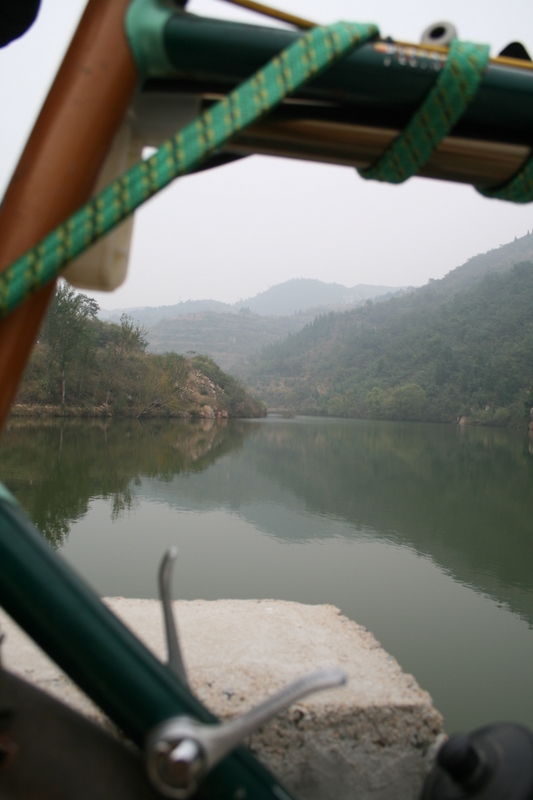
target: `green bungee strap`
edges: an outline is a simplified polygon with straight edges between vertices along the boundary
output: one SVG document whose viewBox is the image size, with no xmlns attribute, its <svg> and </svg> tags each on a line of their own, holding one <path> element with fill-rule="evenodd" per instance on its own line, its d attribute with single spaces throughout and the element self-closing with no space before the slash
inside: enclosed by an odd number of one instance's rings
<svg viewBox="0 0 533 800">
<path fill-rule="evenodd" d="M 165 141 L 152 157 L 137 164 L 112 183 L 25 254 L 18 259 L 0 275 L 0 320 L 12 311 L 30 295 L 55 278 L 68 263 L 121 222 L 143 203 L 175 179 L 193 170 L 237 133 L 264 116 L 286 97 L 348 52 L 380 33 L 374 24 L 340 23 L 331 26 L 315 28 L 278 55 L 248 80 L 173 137 Z"/>
<path fill-rule="evenodd" d="M 150 159 L 141 161 L 116 180 L 0 274 L 0 320 L 12 311 L 30 295 L 58 276 L 62 268 L 120 223 L 143 203 L 178 177 L 194 170 L 239 132 L 264 116 L 288 96 L 351 50 L 379 34 L 377 26 L 341 22 L 326 28 L 317 27 L 282 52 L 238 88 L 161 146 Z M 429 159 L 441 140 L 450 132 L 476 93 L 489 57 L 488 46 L 453 41 L 449 56 L 432 89 L 407 126 L 375 164 L 359 172 L 363 177 L 399 183 L 414 175 Z M 533 201 L 533 158 L 508 184 L 492 190 L 479 189 L 484 196 L 520 202 Z"/>
<path fill-rule="evenodd" d="M 489 46 L 454 40 L 451 44 L 448 58 L 433 87 L 420 107 L 415 113 L 406 127 L 373 165 L 366 169 L 359 170 L 359 174 L 365 179 L 374 179 L 391 183 L 401 183 L 417 173 L 427 162 L 439 144 L 458 121 L 474 96 L 482 79 L 483 72 L 489 60 Z"/>
<path fill-rule="evenodd" d="M 398 184 L 417 174 L 427 162 L 439 144 L 457 123 L 476 93 L 489 59 L 489 46 L 455 40 L 450 45 L 449 56 L 434 86 L 408 124 L 376 162 L 366 169 L 358 170 L 361 177 Z M 533 202 L 533 158 L 530 158 L 513 178 L 503 185 L 495 188 L 474 187 L 482 196 L 518 203 Z"/>
<path fill-rule="evenodd" d="M 487 189 L 476 187 L 478 192 L 488 198 L 504 200 L 519 203 L 527 203 L 533 201 L 533 158 L 530 158 L 516 175 L 509 181 L 505 184 L 499 187 L 491 189 Z"/>
</svg>

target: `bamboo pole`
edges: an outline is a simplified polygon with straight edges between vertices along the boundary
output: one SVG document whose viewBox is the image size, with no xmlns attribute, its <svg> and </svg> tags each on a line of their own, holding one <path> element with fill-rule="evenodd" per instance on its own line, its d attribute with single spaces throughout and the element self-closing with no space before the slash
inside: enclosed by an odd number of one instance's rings
<svg viewBox="0 0 533 800">
<path fill-rule="evenodd" d="M 250 11 L 290 24 L 302 29 L 310 29 L 316 26 L 316 23 L 304 18 L 299 17 L 251 0 L 225 0 L 225 2 L 238 6 Z"/>
<path fill-rule="evenodd" d="M 90 0 L 38 118 L 6 193 L 0 214 L 0 272 L 31 247 L 89 198 L 111 142 L 129 104 L 139 79 L 124 32 L 124 16 L 129 0 Z M 0 324 L 0 429 L 5 421 L 54 289 L 53 284 L 39 292 Z"/>
<path fill-rule="evenodd" d="M 247 129 L 226 146 L 223 151 L 238 156 L 259 154 L 300 159 L 360 168 L 366 168 L 376 161 L 400 133 L 399 129 L 360 125 L 341 119 L 327 119 L 311 116 L 308 108 L 296 108 L 275 112 L 266 120 Z M 522 144 L 513 144 L 454 136 L 448 136 L 439 145 L 431 157 L 418 174 L 422 177 L 473 184 L 477 186 L 488 187 L 503 184 L 511 178 L 531 155 L 531 148 Z"/>
</svg>

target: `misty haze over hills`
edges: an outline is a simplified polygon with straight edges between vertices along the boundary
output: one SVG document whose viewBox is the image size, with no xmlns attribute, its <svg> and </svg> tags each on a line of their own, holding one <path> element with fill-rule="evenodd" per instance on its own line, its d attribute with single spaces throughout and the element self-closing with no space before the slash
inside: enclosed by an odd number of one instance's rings
<svg viewBox="0 0 533 800">
<path fill-rule="evenodd" d="M 350 287 L 309 279 L 293 279 L 273 287 L 253 297 L 230 305 L 213 300 L 186 301 L 171 306 L 122 309 L 100 312 L 100 318 L 118 323 L 121 314 L 125 312 L 147 329 L 148 351 L 155 353 L 176 352 L 184 355 L 193 352 L 209 355 L 224 370 L 238 374 L 246 370 L 261 349 L 299 331 L 306 325 L 312 323 L 319 314 L 334 310 L 344 311 L 358 307 L 370 299 L 376 302 L 405 293 L 406 289 L 397 287 L 361 285 Z"/>
<path fill-rule="evenodd" d="M 237 314 L 242 310 L 261 316 L 288 316 L 313 309 L 321 309 L 335 307 L 352 307 L 362 304 L 367 300 L 392 295 L 405 290 L 406 287 L 396 287 L 359 284 L 353 287 L 348 287 L 334 283 L 326 283 L 318 280 L 301 278 L 290 280 L 272 287 L 251 298 L 244 299 L 232 304 L 223 303 L 212 299 L 184 301 L 176 304 L 156 307 L 139 307 L 108 310 L 100 309 L 99 316 L 102 320 L 118 322 L 122 313 L 126 313 L 143 325 L 150 327 L 162 321 L 185 315 L 209 312 L 228 314 Z"/>
<path fill-rule="evenodd" d="M 470 409 L 471 401 L 456 387 L 451 375 L 461 372 L 462 386 L 471 383 L 473 374 L 495 375 L 507 367 L 497 359 L 489 317 L 502 316 L 511 324 L 519 303 L 512 291 L 521 291 L 520 303 L 526 302 L 520 339 L 527 326 L 527 280 L 517 274 L 491 294 L 486 288 L 471 296 L 488 276 L 505 277 L 516 263 L 533 259 L 533 236 L 528 235 L 495 249 L 475 256 L 443 277 L 417 289 L 361 285 L 350 287 L 308 279 L 294 279 L 272 287 L 254 297 L 230 305 L 212 300 L 190 301 L 157 308 L 139 308 L 102 312 L 100 316 L 117 321 L 124 310 L 146 328 L 150 352 L 206 353 L 225 370 L 236 375 L 272 408 L 289 407 L 301 412 L 340 415 L 368 415 L 370 406 L 365 399 L 374 387 L 390 394 L 396 385 L 417 385 L 433 408 L 432 418 L 448 418 L 460 409 Z M 510 399 L 502 389 L 497 397 L 487 386 L 477 388 L 478 402 L 488 407 L 509 408 Z M 523 360 L 518 357 L 513 367 L 512 385 L 524 387 L 529 379 Z M 502 328 L 500 338 L 509 351 L 513 338 Z M 355 366 L 364 351 L 366 365 Z M 433 342 L 433 354 L 426 353 L 428 342 Z M 474 344 L 480 337 L 483 343 L 482 352 Z M 420 363 L 413 363 L 413 353 L 418 353 Z M 457 340 L 459 329 L 464 331 L 462 341 Z M 458 355 L 466 347 L 467 358 Z M 455 330 L 448 329 L 453 318 Z M 446 306 L 455 297 L 455 306 Z"/>
</svg>

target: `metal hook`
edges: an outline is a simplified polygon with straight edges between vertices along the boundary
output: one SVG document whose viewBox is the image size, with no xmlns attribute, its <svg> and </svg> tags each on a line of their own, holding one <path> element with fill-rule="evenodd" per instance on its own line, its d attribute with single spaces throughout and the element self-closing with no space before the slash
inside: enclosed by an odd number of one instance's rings
<svg viewBox="0 0 533 800">
<path fill-rule="evenodd" d="M 166 636 L 168 656 L 167 666 L 182 683 L 188 686 L 188 681 L 179 643 L 177 630 L 172 608 L 172 598 L 171 585 L 173 564 L 178 555 L 178 548 L 174 546 L 169 548 L 162 559 L 159 571 L 159 589 L 163 612 Z"/>
</svg>

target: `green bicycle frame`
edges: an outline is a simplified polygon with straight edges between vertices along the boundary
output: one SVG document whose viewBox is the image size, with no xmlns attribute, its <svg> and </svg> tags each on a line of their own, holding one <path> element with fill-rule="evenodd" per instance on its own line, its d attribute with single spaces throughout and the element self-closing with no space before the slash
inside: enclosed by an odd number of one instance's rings
<svg viewBox="0 0 533 800">
<path fill-rule="evenodd" d="M 142 747 L 147 733 L 158 723 L 175 716 L 187 715 L 207 723 L 217 721 L 210 713 L 104 604 L 90 588 L 43 539 L 22 511 L 4 490 L 0 494 L 0 604 L 33 639 L 102 709 L 135 743 Z M 239 748 L 212 771 L 202 786 L 202 797 L 217 800 L 245 797 L 257 800 L 290 800 L 288 793 L 280 787 L 275 778 L 246 750 Z"/>
</svg>

